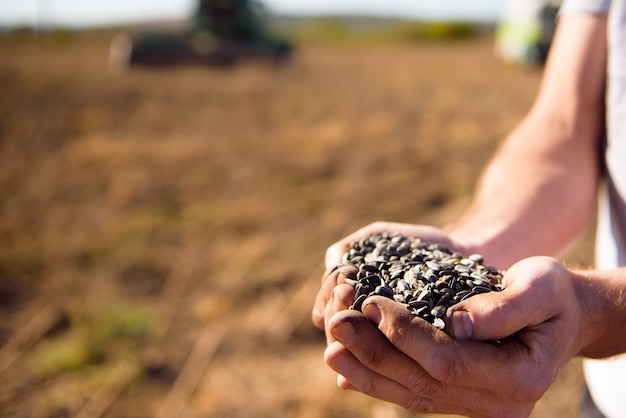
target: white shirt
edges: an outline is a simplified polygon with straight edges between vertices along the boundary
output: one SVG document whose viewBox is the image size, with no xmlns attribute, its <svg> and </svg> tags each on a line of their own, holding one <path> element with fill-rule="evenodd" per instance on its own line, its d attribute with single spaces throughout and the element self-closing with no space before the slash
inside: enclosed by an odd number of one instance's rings
<svg viewBox="0 0 626 418">
<path fill-rule="evenodd" d="M 608 270 L 626 265 L 626 71 L 626 0 L 566 0 L 561 9 L 562 16 L 573 13 L 593 13 L 608 14 L 608 49 L 606 102 L 607 114 L 606 124 L 607 132 L 607 144 L 605 154 L 607 170 L 606 183 L 602 189 L 599 199 L 598 225 L 596 239 L 596 268 Z M 626 418 L 626 354 L 608 359 L 602 360 L 585 359 L 583 363 L 585 376 L 592 398 L 602 413 L 608 418 Z"/>
</svg>

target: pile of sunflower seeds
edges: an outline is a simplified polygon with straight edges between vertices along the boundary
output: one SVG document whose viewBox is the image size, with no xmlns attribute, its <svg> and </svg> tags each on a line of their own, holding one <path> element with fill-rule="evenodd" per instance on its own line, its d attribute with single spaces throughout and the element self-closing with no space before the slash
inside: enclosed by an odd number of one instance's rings
<svg viewBox="0 0 626 418">
<path fill-rule="evenodd" d="M 423 242 L 419 239 L 406 237 L 398 234 L 378 233 L 353 242 L 340 265 L 354 266 L 358 270 L 356 280 L 350 279 L 345 280 L 356 289 L 355 302 L 351 308 L 361 311 L 362 304 L 367 297 L 377 295 L 386 297 L 406 305 L 412 314 L 424 319 L 439 329 L 444 329 L 445 325 L 443 319 L 449 307 L 461 301 L 480 293 L 504 290 L 501 283 L 502 273 L 490 266 L 483 265 L 483 257 L 477 253 L 466 257 L 459 253 L 452 251 L 443 245 Z"/>
</svg>

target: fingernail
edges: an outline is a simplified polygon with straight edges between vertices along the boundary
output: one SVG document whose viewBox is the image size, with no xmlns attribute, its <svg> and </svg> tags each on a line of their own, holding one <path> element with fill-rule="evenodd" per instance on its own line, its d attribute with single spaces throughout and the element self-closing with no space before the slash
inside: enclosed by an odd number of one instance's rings
<svg viewBox="0 0 626 418">
<path fill-rule="evenodd" d="M 459 340 L 467 340 L 472 339 L 473 335 L 473 327 L 471 319 L 469 313 L 466 311 L 453 311 L 450 318 L 453 330 L 454 337 Z"/>
<path fill-rule="evenodd" d="M 338 325 L 332 329 L 332 335 L 339 341 L 343 344 L 347 346 L 351 344 L 355 336 L 355 332 L 354 327 L 351 323 L 347 322 L 343 322 Z"/>
<path fill-rule="evenodd" d="M 382 315 L 379 308 L 375 303 L 371 302 L 367 304 L 366 304 L 363 310 L 364 315 L 373 322 L 378 325 L 381 321 L 382 319 Z"/>
</svg>

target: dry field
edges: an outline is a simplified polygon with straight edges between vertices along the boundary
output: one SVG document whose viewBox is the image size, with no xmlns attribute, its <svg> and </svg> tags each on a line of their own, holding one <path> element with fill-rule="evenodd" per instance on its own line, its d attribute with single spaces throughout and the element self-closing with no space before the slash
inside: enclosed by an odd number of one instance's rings
<svg viewBox="0 0 626 418">
<path fill-rule="evenodd" d="M 325 247 L 358 227 L 375 220 L 444 224 L 466 206 L 480 170 L 498 142 L 529 108 L 540 79 L 540 71 L 506 66 L 495 58 L 490 37 L 453 42 L 300 44 L 292 66 L 278 69 L 251 63 L 230 70 L 187 68 L 110 73 L 106 65 L 111 32 L 0 37 L 0 417 L 273 417 L 321 418 L 344 417 L 398 418 L 411 416 L 399 408 L 336 388 L 334 374 L 323 364 L 324 336 L 310 324 L 310 309 L 321 275 Z M 533 417 L 574 417 L 581 380 L 579 362 L 572 363 L 537 407 Z M 568 256 L 576 262 L 589 263 L 587 241 Z"/>
</svg>

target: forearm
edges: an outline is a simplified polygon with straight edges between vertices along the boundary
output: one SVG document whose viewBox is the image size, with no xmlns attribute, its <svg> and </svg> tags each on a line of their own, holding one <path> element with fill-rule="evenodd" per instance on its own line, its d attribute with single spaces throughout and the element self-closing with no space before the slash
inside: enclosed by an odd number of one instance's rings
<svg viewBox="0 0 626 418">
<path fill-rule="evenodd" d="M 550 115 L 538 114 L 529 116 L 507 140 L 486 169 L 480 181 L 473 203 L 460 220 L 446 229 L 457 240 L 468 244 L 484 255 L 495 265 L 506 267 L 518 260 L 533 255 L 556 255 L 587 229 L 594 215 L 599 172 L 595 143 L 572 135 L 550 119 Z"/>
<path fill-rule="evenodd" d="M 604 271 L 593 270 L 585 271 L 577 271 L 573 273 L 575 291 L 581 307 L 581 322 L 579 335 L 577 343 L 577 353 L 582 356 L 596 358 L 602 358 L 626 352 L 626 267 L 614 270 Z"/>
<path fill-rule="evenodd" d="M 522 258 L 534 255 L 556 255 L 585 230 L 592 218 L 595 210 L 596 190 L 599 174 L 599 161 L 600 142 L 604 120 L 603 108 L 606 46 L 606 19 L 599 16 L 585 16 L 579 15 L 560 20 L 537 100 L 526 118 L 506 140 L 483 174 L 473 204 L 461 219 L 447 229 L 454 238 L 479 250 L 495 265 L 505 267 Z"/>
</svg>

